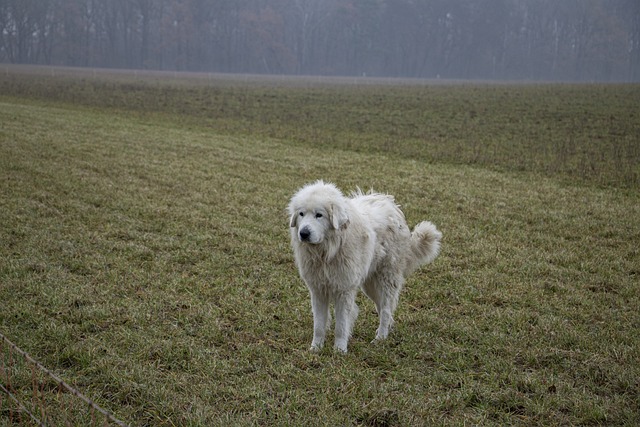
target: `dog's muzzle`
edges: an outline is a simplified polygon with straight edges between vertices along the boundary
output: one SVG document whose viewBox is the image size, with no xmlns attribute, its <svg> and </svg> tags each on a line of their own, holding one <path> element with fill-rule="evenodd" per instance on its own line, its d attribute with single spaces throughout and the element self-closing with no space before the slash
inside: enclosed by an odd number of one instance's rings
<svg viewBox="0 0 640 427">
<path fill-rule="evenodd" d="M 303 228 L 299 230 L 299 239 L 304 242 L 310 242 L 311 232 L 307 227 L 303 227 Z"/>
</svg>

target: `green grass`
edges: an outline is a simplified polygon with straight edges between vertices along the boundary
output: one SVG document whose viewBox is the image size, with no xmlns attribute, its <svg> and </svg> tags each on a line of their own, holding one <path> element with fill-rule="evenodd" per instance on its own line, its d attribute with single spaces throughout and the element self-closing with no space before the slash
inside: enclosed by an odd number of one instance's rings
<svg viewBox="0 0 640 427">
<path fill-rule="evenodd" d="M 187 127 L 208 128 L 215 134 L 282 139 L 300 144 L 368 153 L 400 156 L 430 163 L 473 164 L 501 171 L 529 171 L 598 185 L 636 188 L 640 186 L 640 106 L 640 85 L 472 85 L 468 84 L 412 85 L 398 81 L 396 85 L 373 85 L 298 79 L 289 85 L 277 79 L 183 78 L 166 75 L 150 75 L 147 79 L 117 74 L 91 78 L 90 74 L 51 77 L 46 74 L 15 74 L 7 72 L 0 81 L 0 93 L 95 108 L 105 108 L 139 116 L 165 114 L 167 119 Z"/>
<path fill-rule="evenodd" d="M 0 78 L 0 331 L 67 381 L 132 425 L 494 425 L 517 424 L 634 425 L 640 423 L 640 350 L 638 138 L 638 86 L 385 86 L 236 84 L 232 82 L 142 82 L 111 78 L 77 80 L 9 75 Z M 299 186 L 318 177 L 333 181 L 347 191 L 359 186 L 395 194 L 411 225 L 427 218 L 445 233 L 441 257 L 409 278 L 397 314 L 397 327 L 387 342 L 371 345 L 377 323 L 373 304 L 360 295 L 361 310 L 348 355 L 307 352 L 313 330 L 308 295 L 294 267 L 285 212 L 288 199 Z"/>
</svg>

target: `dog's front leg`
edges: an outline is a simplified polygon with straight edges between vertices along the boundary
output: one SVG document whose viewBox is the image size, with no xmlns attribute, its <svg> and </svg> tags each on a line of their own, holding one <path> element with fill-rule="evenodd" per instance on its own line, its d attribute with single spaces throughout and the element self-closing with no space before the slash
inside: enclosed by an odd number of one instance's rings
<svg viewBox="0 0 640 427">
<path fill-rule="evenodd" d="M 351 335 L 354 323 L 358 315 L 358 308 L 355 302 L 355 292 L 351 291 L 341 293 L 337 296 L 335 304 L 335 315 L 336 319 L 335 332 L 335 349 L 346 354 L 347 351 L 348 341 Z"/>
<path fill-rule="evenodd" d="M 314 326 L 313 340 L 310 349 L 312 351 L 319 351 L 324 345 L 326 335 L 326 331 L 329 321 L 329 302 L 326 296 L 319 292 L 310 289 Z"/>
</svg>

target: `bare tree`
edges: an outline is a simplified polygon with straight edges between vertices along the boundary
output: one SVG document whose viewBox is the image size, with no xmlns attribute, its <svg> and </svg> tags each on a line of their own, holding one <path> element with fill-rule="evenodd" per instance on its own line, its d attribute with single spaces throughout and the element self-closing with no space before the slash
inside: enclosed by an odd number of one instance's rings
<svg viewBox="0 0 640 427">
<path fill-rule="evenodd" d="M 636 0 L 252 0 L 0 0 L 0 61 L 91 66 L 234 72 L 369 75 L 408 77 L 487 78 L 498 79 L 640 81 L 640 3 Z"/>
</svg>

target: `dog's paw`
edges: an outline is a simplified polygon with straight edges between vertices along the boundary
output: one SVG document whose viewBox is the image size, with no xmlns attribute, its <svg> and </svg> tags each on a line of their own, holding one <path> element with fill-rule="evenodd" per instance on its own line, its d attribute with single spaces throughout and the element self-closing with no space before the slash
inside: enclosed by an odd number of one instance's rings
<svg viewBox="0 0 640 427">
<path fill-rule="evenodd" d="M 309 349 L 310 351 L 314 353 L 318 353 L 322 350 L 323 346 L 322 344 L 312 344 Z"/>
<path fill-rule="evenodd" d="M 372 342 L 373 343 L 386 340 L 389 334 L 389 330 L 383 331 L 378 330 L 374 339 Z"/>
<path fill-rule="evenodd" d="M 336 346 L 338 345 L 334 346 L 334 351 L 337 353 L 342 354 L 346 354 L 348 351 L 346 346 Z"/>
<path fill-rule="evenodd" d="M 374 342 L 386 340 L 393 329 L 394 327 L 394 323 L 392 319 L 386 327 L 381 326 L 376 330 L 376 334 L 375 339 L 371 342 Z"/>
<path fill-rule="evenodd" d="M 347 353 L 348 341 L 348 339 L 341 338 L 343 339 L 336 339 L 334 343 L 334 351 L 340 353 Z"/>
</svg>

